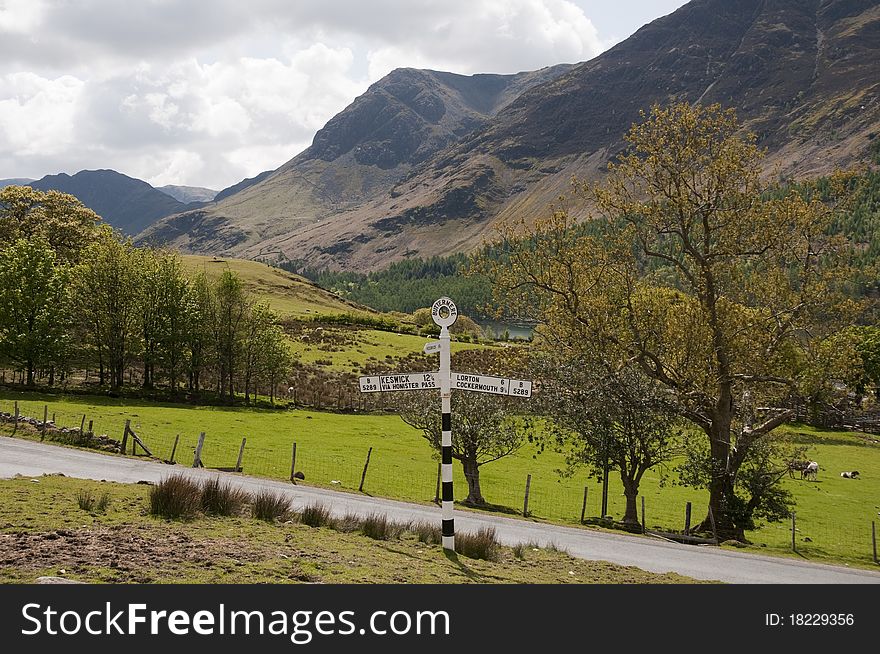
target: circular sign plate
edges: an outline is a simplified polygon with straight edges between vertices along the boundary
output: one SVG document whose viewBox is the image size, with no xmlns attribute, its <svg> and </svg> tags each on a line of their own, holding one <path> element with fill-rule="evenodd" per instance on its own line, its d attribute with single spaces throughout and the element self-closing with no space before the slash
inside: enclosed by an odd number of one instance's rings
<svg viewBox="0 0 880 654">
<path fill-rule="evenodd" d="M 450 327 L 456 320 L 458 315 L 456 306 L 450 298 L 446 297 L 442 297 L 436 300 L 432 306 L 431 313 L 433 321 L 440 327 Z"/>
</svg>

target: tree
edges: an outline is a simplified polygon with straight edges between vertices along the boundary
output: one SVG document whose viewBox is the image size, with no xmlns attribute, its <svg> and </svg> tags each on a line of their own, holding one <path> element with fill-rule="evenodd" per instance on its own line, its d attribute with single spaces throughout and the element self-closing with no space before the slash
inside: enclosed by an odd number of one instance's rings
<svg viewBox="0 0 880 654">
<path fill-rule="evenodd" d="M 260 359 L 259 366 L 259 377 L 268 386 L 270 401 L 274 405 L 277 386 L 283 379 L 291 374 L 295 358 L 288 339 L 279 325 L 275 323 L 268 326 L 261 335 L 261 344 L 258 350 Z"/>
<path fill-rule="evenodd" d="M 69 297 L 67 290 L 69 272 L 66 267 L 57 263 L 55 252 L 46 240 L 34 236 L 31 240 L 19 239 L 0 251 L 0 357 L 23 367 L 26 372 L 26 384 L 34 385 L 35 370 L 39 367 L 54 367 L 62 357 L 69 343 L 68 326 Z"/>
<path fill-rule="evenodd" d="M 737 399 L 747 389 L 762 407 L 772 407 L 789 392 L 805 359 L 805 346 L 830 335 L 854 316 L 859 307 L 843 294 L 851 272 L 843 255 L 845 241 L 826 235 L 836 208 L 795 189 L 780 194 L 761 177 L 762 154 L 752 134 L 743 134 L 733 111 L 678 103 L 668 108 L 655 107 L 642 123 L 633 126 L 626 137 L 630 148 L 608 167 L 608 176 L 600 186 L 578 185 L 577 195 L 598 211 L 591 221 L 578 222 L 562 208 L 534 224 L 506 224 L 497 247 L 505 256 L 486 263 L 499 302 L 512 314 L 538 320 L 538 336 L 563 353 L 596 352 L 617 365 L 633 365 L 675 393 L 681 414 L 701 429 L 708 440 L 712 465 L 709 505 L 723 537 L 744 538 L 743 525 L 735 523 L 736 476 L 751 448 L 791 416 L 789 410 L 767 410 L 750 425 L 737 420 Z"/>
<path fill-rule="evenodd" d="M 559 443 L 568 448 L 567 459 L 570 469 L 580 465 L 587 465 L 604 481 L 610 470 L 618 470 L 627 504 L 622 522 L 638 525 L 637 501 L 641 479 L 647 471 L 669 461 L 674 453 L 673 443 L 678 436 L 676 408 L 667 390 L 635 368 L 608 369 L 597 362 L 582 358 L 562 361 L 551 358 L 542 358 L 536 370 L 542 381 L 539 405 L 555 424 L 554 432 Z"/>
<path fill-rule="evenodd" d="M 213 332 L 214 344 L 213 351 L 216 357 L 218 392 L 221 399 L 228 398 L 229 403 L 234 403 L 236 373 L 241 359 L 244 339 L 243 334 L 246 320 L 253 303 L 246 293 L 241 279 L 232 271 L 225 269 L 213 286 L 208 307 L 209 311 L 209 323 Z"/>
<path fill-rule="evenodd" d="M 186 326 L 186 341 L 188 356 L 187 366 L 188 370 L 188 387 L 191 392 L 199 393 L 201 387 L 202 375 L 209 362 L 215 356 L 213 350 L 215 343 L 212 338 L 215 333 L 211 320 L 214 313 L 213 304 L 213 290 L 206 274 L 203 270 L 193 278 L 189 287 L 184 306 L 184 318 Z"/>
<path fill-rule="evenodd" d="M 122 242 L 108 229 L 102 231 L 94 242 L 85 251 L 82 263 L 75 269 L 74 286 L 76 313 L 82 322 L 87 339 L 97 355 L 99 365 L 101 369 L 101 383 L 106 382 L 104 372 L 105 364 L 109 372 L 109 380 L 112 387 L 117 390 L 124 385 L 124 373 L 129 364 L 139 352 L 141 340 L 142 303 L 141 299 L 140 254 L 130 241 Z"/>
<path fill-rule="evenodd" d="M 189 335 L 189 331 L 193 328 L 188 320 L 189 282 L 184 274 L 179 256 L 174 252 L 160 251 L 152 254 L 156 260 L 156 270 L 155 277 L 157 286 L 158 318 L 154 333 L 155 343 L 153 362 L 160 365 L 172 391 L 176 391 L 183 369 Z M 151 381 L 153 381 L 153 373 L 151 368 Z"/>
<path fill-rule="evenodd" d="M 78 261 L 81 252 L 96 234 L 96 226 L 100 218 L 96 213 L 82 204 L 75 196 L 55 191 L 42 192 L 27 186 L 8 186 L 0 190 L 0 244 L 9 244 L 19 239 L 43 238 L 56 253 L 59 261 L 74 263 Z"/>
<path fill-rule="evenodd" d="M 528 423 L 515 415 L 517 400 L 505 397 L 463 391 L 454 393 L 452 399 L 452 457 L 461 462 L 468 489 L 465 504 L 482 505 L 487 503 L 481 492 L 479 472 L 480 467 L 514 453 L 527 441 Z M 423 436 L 436 451 L 440 451 L 442 434 L 440 401 L 437 394 L 417 391 L 396 394 L 395 405 L 403 421 L 421 431 Z"/>
</svg>

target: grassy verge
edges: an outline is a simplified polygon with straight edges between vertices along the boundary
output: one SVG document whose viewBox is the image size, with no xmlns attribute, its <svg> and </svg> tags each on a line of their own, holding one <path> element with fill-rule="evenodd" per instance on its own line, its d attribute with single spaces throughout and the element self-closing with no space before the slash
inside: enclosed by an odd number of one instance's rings
<svg viewBox="0 0 880 654">
<path fill-rule="evenodd" d="M 25 414 L 42 417 L 44 402 L 56 415 L 58 424 L 78 427 L 84 413 L 95 422 L 95 431 L 120 439 L 126 418 L 159 458 L 169 458 L 176 434 L 181 434 L 175 460 L 189 464 L 199 433 L 207 432 L 203 459 L 209 467 L 234 467 L 243 436 L 247 438 L 243 464 L 245 474 L 287 479 L 290 473 L 292 442 L 297 442 L 297 469 L 305 473 L 305 483 L 352 491 L 358 489 L 368 447 L 373 448 L 364 488 L 369 494 L 419 502 L 431 502 L 436 492 L 437 459 L 422 436 L 393 415 L 344 415 L 311 411 L 276 411 L 244 408 L 196 407 L 88 396 L 48 396 L 0 391 L 0 410 L 11 411 L 12 401 L 18 399 Z M 880 448 L 877 437 L 794 426 L 784 428 L 795 441 L 809 445 L 808 456 L 821 464 L 817 481 L 784 480 L 796 499 L 798 556 L 809 560 L 872 566 L 871 520 L 880 522 Z M 536 518 L 570 524 L 580 521 L 585 486 L 588 490 L 586 516 L 597 516 L 602 486 L 583 471 L 572 477 L 562 477 L 556 472 L 566 466 L 563 455 L 548 450 L 540 453 L 529 443 L 516 454 L 480 468 L 483 494 L 498 510 L 517 515 L 522 509 L 526 475 L 532 475 L 529 511 Z M 646 499 L 648 528 L 683 529 L 686 502 L 692 502 L 694 524 L 702 518 L 707 499 L 706 492 L 676 485 L 672 469 L 664 480 L 657 469 L 645 475 L 641 489 Z M 760 553 L 790 555 L 790 522 L 767 523 L 746 535 Z M 624 512 L 624 498 L 618 476 L 611 475 L 609 513 L 619 518 Z M 454 464 L 456 499 L 465 497 L 466 486 L 460 465 Z M 841 479 L 839 472 L 856 469 L 862 474 L 859 480 Z M 0 433 L 10 434 L 11 428 L 0 425 Z"/>
<path fill-rule="evenodd" d="M 603 562 L 577 560 L 562 552 L 527 547 L 514 550 L 502 546 L 498 561 L 446 557 L 438 546 L 422 543 L 414 533 L 391 540 L 376 540 L 361 534 L 291 522 L 273 524 L 247 517 L 202 518 L 188 522 L 170 521 L 146 515 L 148 486 L 103 483 L 53 476 L 0 480 L 0 582 L 32 582 L 39 576 L 49 575 L 94 582 L 135 583 L 472 583 L 688 583 L 694 580 L 674 574 L 656 574 Z M 85 491 L 110 497 L 105 513 L 84 511 L 76 499 Z"/>
</svg>

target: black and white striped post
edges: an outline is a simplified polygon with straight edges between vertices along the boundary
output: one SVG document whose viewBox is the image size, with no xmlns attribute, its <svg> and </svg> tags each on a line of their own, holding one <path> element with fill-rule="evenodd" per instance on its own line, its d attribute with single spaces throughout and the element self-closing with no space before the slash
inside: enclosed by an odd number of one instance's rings
<svg viewBox="0 0 880 654">
<path fill-rule="evenodd" d="M 358 379 L 361 393 L 413 391 L 441 391 L 441 473 L 442 491 L 441 495 L 442 545 L 445 550 L 455 551 L 453 507 L 452 435 L 451 394 L 452 390 L 487 393 L 498 395 L 525 398 L 531 397 L 532 382 L 470 373 L 455 373 L 451 371 L 451 340 L 449 330 L 458 317 L 457 308 L 450 298 L 442 297 L 432 305 L 431 313 L 433 321 L 441 328 L 439 341 L 429 341 L 424 348 L 425 354 L 439 354 L 440 359 L 438 372 L 364 376 Z"/>
<path fill-rule="evenodd" d="M 439 380 L 441 395 L 441 409 L 442 413 L 441 457 L 442 505 L 442 545 L 445 550 L 454 551 L 453 484 L 452 453 L 451 388 L 451 342 L 449 327 L 457 320 L 457 308 L 450 298 L 444 297 L 437 300 L 432 307 L 432 319 L 441 329 L 439 340 L 440 349 Z"/>
</svg>

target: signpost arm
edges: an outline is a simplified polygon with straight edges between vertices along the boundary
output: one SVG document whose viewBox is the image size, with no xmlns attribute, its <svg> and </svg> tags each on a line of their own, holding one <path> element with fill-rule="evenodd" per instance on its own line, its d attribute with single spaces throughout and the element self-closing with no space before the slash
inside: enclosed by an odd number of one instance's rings
<svg viewBox="0 0 880 654">
<path fill-rule="evenodd" d="M 441 396 L 442 422 L 441 455 L 442 501 L 442 545 L 445 550 L 454 551 L 453 487 L 451 417 L 451 367 L 450 336 L 448 327 L 442 326 L 440 336 L 440 361 L 439 372 Z"/>
</svg>

